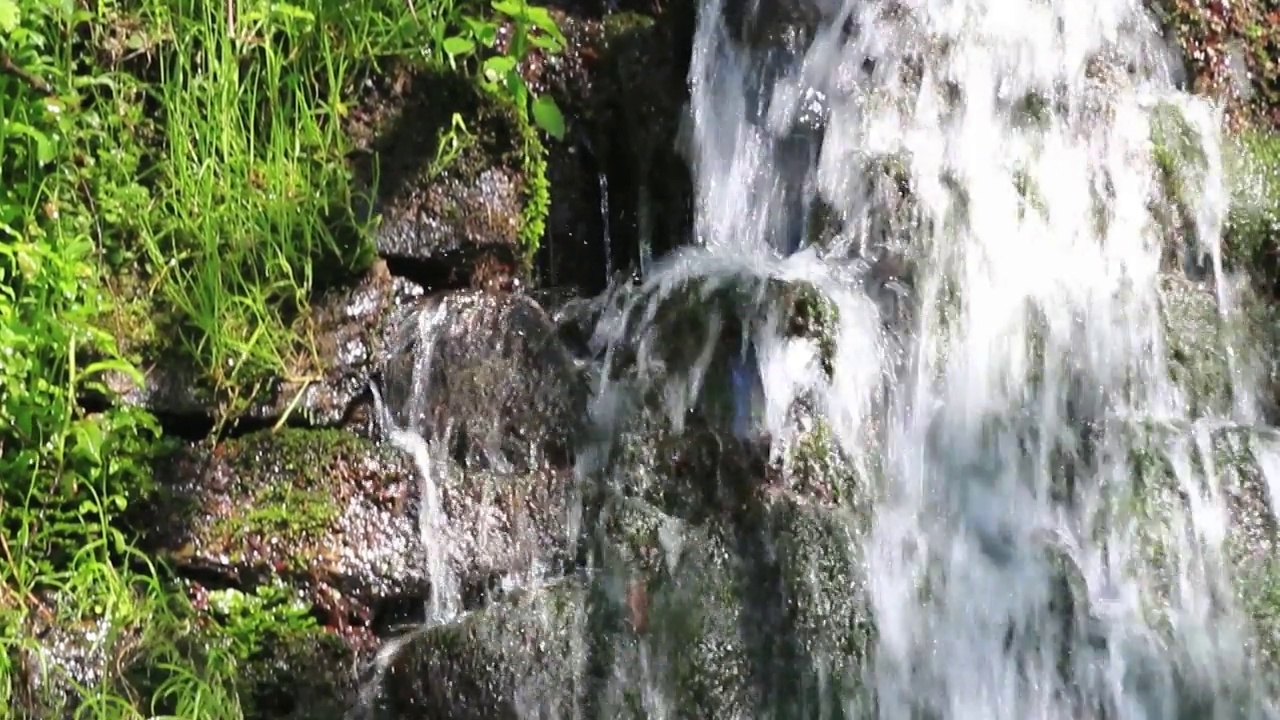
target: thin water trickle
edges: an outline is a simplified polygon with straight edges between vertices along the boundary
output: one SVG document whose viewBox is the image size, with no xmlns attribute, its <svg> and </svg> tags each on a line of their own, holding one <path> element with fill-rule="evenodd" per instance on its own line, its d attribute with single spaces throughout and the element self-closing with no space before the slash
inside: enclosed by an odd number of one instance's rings
<svg viewBox="0 0 1280 720">
<path fill-rule="evenodd" d="M 448 458 L 439 440 L 433 443 L 425 435 L 424 421 L 427 416 L 435 345 L 444 324 L 450 317 L 450 304 L 447 297 L 417 317 L 415 362 L 412 370 L 411 387 L 402 417 L 395 417 L 374 387 L 377 412 L 386 440 L 410 457 L 418 473 L 420 481 L 419 531 L 426 560 L 431 593 L 425 609 L 427 624 L 445 623 L 455 617 L 461 609 L 461 590 L 454 566 L 454 544 L 450 534 L 450 521 L 442 505 L 441 488 L 448 470 Z M 438 437 L 448 437 L 447 429 Z"/>
<path fill-rule="evenodd" d="M 609 184 L 607 174 L 601 171 L 598 175 L 598 184 L 600 199 L 600 213 L 602 232 L 602 244 L 604 249 L 605 263 L 605 278 L 612 281 L 614 267 L 610 212 Z"/>
<path fill-rule="evenodd" d="M 1205 342 L 1235 342 L 1233 280 L 1224 274 L 1220 239 L 1228 205 L 1217 109 L 1174 87 L 1174 61 L 1140 0 L 794 0 L 814 11 L 786 49 L 744 46 L 726 22 L 724 0 L 702 0 L 694 42 L 687 152 L 696 180 L 695 246 L 643 265 L 641 283 L 613 290 L 590 343 L 602 359 L 590 408 L 591 440 L 577 449 L 577 478 L 625 497 L 647 480 L 619 459 L 636 434 L 654 434 L 646 408 L 678 436 L 696 408 L 713 419 L 726 394 L 725 428 L 777 459 L 820 423 L 857 482 L 823 514 L 822 564 L 797 568 L 783 611 L 757 606 L 749 588 L 704 587 L 704 571 L 744 555 L 736 570 L 752 578 L 807 552 L 740 537 L 732 553 L 682 522 L 658 525 L 670 585 L 646 612 L 652 633 L 639 638 L 580 636 L 574 642 L 598 655 L 593 697 L 564 717 L 699 717 L 717 697 L 717 717 L 877 717 L 889 720 L 1037 720 L 1280 717 L 1257 661 L 1258 633 L 1235 591 L 1239 486 L 1255 471 L 1271 504 L 1280 503 L 1280 446 L 1271 438 L 1223 446 L 1222 432 L 1258 435 L 1254 383 L 1236 348 L 1223 346 L 1230 403 L 1216 414 L 1194 403 L 1199 391 L 1173 374 L 1161 283 L 1179 272 L 1166 257 L 1209 258 L 1201 289 L 1216 301 L 1219 332 Z M 822 643 L 849 629 L 851 615 L 802 639 L 750 626 L 768 621 L 792 630 L 813 607 L 833 614 L 851 597 L 865 609 L 865 649 Z M 1176 199 L 1151 133 L 1158 114 L 1172 110 L 1193 140 L 1196 158 L 1176 167 Z M 794 331 L 795 297 L 816 295 L 831 323 L 818 332 Z M 632 572 L 606 542 L 586 558 L 614 587 Z M 833 238 L 811 245 L 810 210 L 819 202 L 839 221 Z M 754 657 L 735 682 L 690 680 L 738 657 Z M 572 507 L 571 531 L 598 535 L 584 507 Z M 844 586 L 831 587 L 832 564 L 859 569 Z M 1188 220 L 1175 229 L 1167 220 L 1173 203 Z M 544 697 L 522 713 L 545 716 Z"/>
</svg>

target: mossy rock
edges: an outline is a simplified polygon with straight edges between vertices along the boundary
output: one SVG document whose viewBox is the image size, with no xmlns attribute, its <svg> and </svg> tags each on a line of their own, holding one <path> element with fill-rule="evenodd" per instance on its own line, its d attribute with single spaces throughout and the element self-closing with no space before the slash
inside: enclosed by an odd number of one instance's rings
<svg viewBox="0 0 1280 720">
<path fill-rule="evenodd" d="M 645 700 L 660 702 L 679 718 L 751 716 L 764 707 L 784 717 L 809 717 L 832 701 L 839 706 L 859 690 L 859 665 L 870 631 L 859 592 L 861 570 L 845 515 L 783 501 L 764 510 L 757 523 L 735 527 L 725 522 L 702 527 L 672 519 L 643 504 L 624 499 L 599 529 L 603 543 L 592 556 L 593 570 L 469 615 L 452 624 L 418 631 L 402 644 L 383 679 L 384 696 L 374 718 L 395 718 L 413 714 L 456 718 L 499 719 L 577 707 L 590 717 L 647 718 Z M 776 556 L 759 554 L 756 542 L 775 541 Z M 631 564 L 640 555 L 655 558 L 650 564 Z"/>
<path fill-rule="evenodd" d="M 185 430 L 187 436 L 222 426 L 231 427 L 242 421 L 260 425 L 280 423 L 308 427 L 339 427 L 348 421 L 367 388 L 389 328 L 401 310 L 423 294 L 421 286 L 391 274 L 386 263 L 378 260 L 354 282 L 325 290 L 296 321 L 294 330 L 299 338 L 306 338 L 307 352 L 300 353 L 295 367 L 283 368 L 276 376 L 253 378 L 254 384 L 214 391 L 209 382 L 178 349 L 155 337 L 137 350 L 141 367 L 146 368 L 141 386 L 130 376 L 115 370 L 104 373 L 108 389 L 113 392 L 112 402 L 141 407 L 165 419 L 169 428 Z"/>
<path fill-rule="evenodd" d="M 417 528 L 416 506 L 417 478 L 408 460 L 389 447 L 379 446 L 344 431 L 287 429 L 276 432 L 261 432 L 212 445 L 183 445 L 157 466 L 158 491 L 152 502 L 133 511 L 133 523 L 139 528 L 146 546 L 183 572 L 216 577 L 223 583 L 248 588 L 280 578 L 309 593 L 307 600 L 336 616 L 362 615 L 376 599 L 391 596 L 426 597 L 428 584 Z"/>
<path fill-rule="evenodd" d="M 785 494 L 770 494 L 738 516 L 693 523 L 665 515 L 645 503 L 619 497 L 607 505 L 601 517 L 594 561 L 606 569 L 600 581 L 615 583 L 609 596 L 617 607 L 632 600 L 619 591 L 640 582 L 643 587 L 643 633 L 657 673 L 656 682 L 680 717 L 733 717 L 765 706 L 781 717 L 809 717 L 830 701 L 838 705 L 861 694 L 861 665 L 874 632 L 862 590 L 865 580 L 858 550 L 863 527 L 855 514 L 844 509 L 817 507 Z"/>
<path fill-rule="evenodd" d="M 516 720 L 531 712 L 555 715 L 575 706 L 582 695 L 586 658 L 576 644 L 582 637 L 587 590 L 575 580 L 571 579 L 512 598 L 506 602 L 466 616 L 451 624 L 421 629 L 392 642 L 400 646 L 379 681 L 381 690 L 376 700 L 364 708 L 367 720 L 394 720 L 411 717 L 437 717 L 455 720 Z"/>
<path fill-rule="evenodd" d="M 360 178 L 375 189 L 375 211 L 380 218 L 375 238 L 380 256 L 420 262 L 420 273 L 438 283 L 466 283 L 489 262 L 507 266 L 505 271 L 519 274 L 525 256 L 529 222 L 545 220 L 545 179 L 529 171 L 544 160 L 531 126 L 509 101 L 482 88 L 473 77 L 446 69 L 395 67 L 357 103 L 349 128 L 364 154 L 356 160 Z M 541 218 L 530 218 L 527 211 L 530 202 L 541 202 Z"/>
<path fill-rule="evenodd" d="M 1233 204 L 1225 233 L 1224 261 L 1229 267 L 1246 272 L 1257 289 L 1273 302 L 1280 299 L 1280 133 L 1249 132 L 1239 137 L 1231 148 L 1234 172 Z"/>
<path fill-rule="evenodd" d="M 1280 640 L 1274 631 L 1278 613 L 1273 597 L 1279 577 L 1275 560 L 1280 534 L 1272 508 L 1266 468 L 1280 451 L 1280 437 L 1274 430 L 1240 426 L 1197 427 L 1148 423 L 1129 428 L 1134 448 L 1129 457 L 1132 481 L 1125 495 L 1114 498 L 1112 527 L 1134 526 L 1133 553 L 1129 570 L 1146 579 L 1147 610 L 1155 627 L 1166 632 L 1171 629 L 1167 606 L 1179 593 L 1179 583 L 1189 581 L 1209 591 L 1221 607 L 1229 603 L 1246 614 L 1244 627 L 1219 619 L 1217 626 L 1226 647 L 1243 647 L 1245 663 L 1262 674 L 1225 678 L 1233 685 L 1232 692 L 1256 693 L 1262 678 L 1271 677 L 1280 669 Z M 1187 480 L 1207 490 L 1216 487 L 1226 505 L 1225 533 L 1219 555 L 1192 559 L 1189 569 L 1180 566 L 1175 545 L 1180 532 L 1191 532 L 1181 524 L 1193 517 Z M 1208 571 L 1208 578 L 1180 576 L 1201 566 Z M 1229 582 L 1220 587 L 1214 583 L 1219 571 Z"/>
</svg>

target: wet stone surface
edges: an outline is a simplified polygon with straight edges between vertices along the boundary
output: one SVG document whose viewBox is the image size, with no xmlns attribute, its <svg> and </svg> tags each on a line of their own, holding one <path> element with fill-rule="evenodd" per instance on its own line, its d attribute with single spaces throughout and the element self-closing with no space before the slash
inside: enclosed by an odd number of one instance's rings
<svg viewBox="0 0 1280 720">
<path fill-rule="evenodd" d="M 298 332 L 306 332 L 314 346 L 320 369 L 307 372 L 306 378 L 274 378 L 242 417 L 261 424 L 272 423 L 287 415 L 289 424 L 317 427 L 342 425 L 356 400 L 366 393 L 375 359 L 381 347 L 385 330 L 423 291 L 417 284 L 391 274 L 385 262 L 379 260 L 353 286 L 336 289 L 319 298 L 303 321 Z M 154 362 L 144 374 L 146 382 L 139 388 L 126 376 L 114 372 L 106 374 L 108 385 L 121 402 L 136 405 L 183 425 L 211 424 L 221 411 L 215 398 L 195 381 L 196 373 L 176 363 Z"/>
<path fill-rule="evenodd" d="M 544 466 L 569 467 L 571 447 L 585 416 L 588 389 L 584 373 L 559 338 L 555 323 L 535 301 L 522 295 L 462 291 L 430 297 L 419 308 L 416 316 L 401 326 L 381 371 L 381 388 L 398 425 L 415 429 L 425 437 L 442 445 L 462 467 L 528 471 Z"/>
<path fill-rule="evenodd" d="M 182 573 L 218 578 L 225 584 L 248 588 L 280 577 L 304 590 L 311 602 L 339 623 L 368 624 L 371 608 L 381 598 L 398 596 L 427 597 L 428 582 L 416 527 L 417 480 L 410 463 L 393 448 L 378 446 L 340 430 L 287 430 L 258 433 L 212 446 L 186 445 L 159 465 L 157 500 L 135 520 L 144 530 L 148 547 L 167 559 Z"/>
<path fill-rule="evenodd" d="M 375 241 L 380 256 L 417 262 L 425 284 L 466 285 L 483 258 L 495 258 L 514 264 L 522 254 L 521 235 L 526 196 L 530 189 L 525 175 L 523 129 L 512 108 L 479 87 L 474 80 L 461 73 L 416 70 L 399 66 L 365 84 L 347 127 L 360 150 L 356 164 L 359 179 L 373 194 L 373 211 L 379 218 Z M 467 119 L 465 129 L 455 126 L 454 115 Z M 446 157 L 437 155 L 445 147 Z"/>
<path fill-rule="evenodd" d="M 566 527 L 572 472 L 543 468 L 533 472 L 509 473 L 446 464 L 443 477 L 436 478 L 448 519 L 447 537 L 424 539 L 419 520 L 421 478 L 407 455 L 387 444 L 376 444 L 341 430 L 291 430 L 261 432 L 206 448 L 189 444 L 164 461 L 160 471 L 158 499 L 134 519 L 147 532 L 147 546 L 169 560 L 180 573 L 219 586 L 250 588 L 282 580 L 296 587 L 332 625 L 371 629 L 381 608 L 424 603 L 432 591 L 426 542 L 446 543 L 451 571 L 459 580 L 466 604 L 481 603 L 515 581 L 564 565 L 571 550 Z"/>
</svg>

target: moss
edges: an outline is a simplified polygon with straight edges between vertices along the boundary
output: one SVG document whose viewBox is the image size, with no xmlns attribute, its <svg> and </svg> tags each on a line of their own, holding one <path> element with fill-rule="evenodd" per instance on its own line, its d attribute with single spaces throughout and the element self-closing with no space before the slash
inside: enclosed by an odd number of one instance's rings
<svg viewBox="0 0 1280 720">
<path fill-rule="evenodd" d="M 525 275 L 531 274 L 534 259 L 546 231 L 546 221 L 550 212 L 551 190 L 547 172 L 547 148 L 539 136 L 537 127 L 529 119 L 527 113 L 521 113 L 524 145 L 522 164 L 524 179 L 524 206 L 521 217 L 520 244 L 523 251 L 523 264 Z"/>
<path fill-rule="evenodd" d="M 285 429 L 278 432 L 262 432 L 222 442 L 205 453 L 179 449 L 162 471 L 177 484 L 161 484 L 165 489 L 153 507 L 139 508 L 135 524 L 154 536 L 155 546 L 180 566 L 204 568 L 247 581 L 279 575 L 295 575 L 322 581 L 330 575 L 339 548 L 331 546 L 346 503 L 369 490 L 364 484 L 398 466 L 392 450 L 379 447 L 344 431 Z M 180 534 L 174 536 L 174 516 L 187 516 Z M 157 521 L 156 513 L 167 517 Z"/>
<path fill-rule="evenodd" d="M 809 338 L 817 341 L 822 371 L 829 376 L 833 374 L 839 327 L 839 310 L 833 301 L 815 286 L 805 283 L 800 283 L 791 287 L 792 303 L 788 331 L 791 336 Z"/>
<path fill-rule="evenodd" d="M 227 490 L 229 496 L 243 502 L 242 511 L 230 513 L 217 519 L 212 528 L 214 541 L 233 551 L 232 562 L 245 560 L 234 556 L 238 548 L 249 549 L 253 544 L 252 538 L 269 539 L 279 546 L 296 548 L 305 555 L 294 558 L 295 570 L 303 570 L 314 558 L 309 555 L 324 551 L 315 544 L 327 535 L 340 512 L 334 493 L 335 481 L 350 460 L 368 452 L 367 443 L 356 436 L 339 430 L 304 430 L 286 429 L 276 433 L 259 433 L 223 443 L 218 453 L 230 465 L 235 484 Z"/>
<path fill-rule="evenodd" d="M 1225 232 L 1225 260 L 1230 267 L 1247 271 L 1256 287 L 1272 298 L 1280 298 L 1280 133 L 1248 132 L 1237 138 L 1231 157 L 1234 173 L 1233 204 Z"/>
</svg>

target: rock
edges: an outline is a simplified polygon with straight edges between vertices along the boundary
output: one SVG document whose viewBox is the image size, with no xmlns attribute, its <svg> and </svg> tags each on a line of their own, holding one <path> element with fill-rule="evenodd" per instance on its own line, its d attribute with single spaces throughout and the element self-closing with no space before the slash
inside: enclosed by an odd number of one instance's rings
<svg viewBox="0 0 1280 720">
<path fill-rule="evenodd" d="M 541 283 L 571 287 L 591 296 L 603 290 L 615 272 L 639 269 L 642 243 L 656 256 L 681 242 L 689 235 L 693 192 L 688 169 L 675 151 L 677 124 L 687 92 L 688 55 L 693 33 L 694 3 L 687 0 L 668 2 L 607 3 L 608 13 L 590 3 L 553 3 L 553 13 L 568 43 L 561 53 L 549 54 L 535 49 L 521 67 L 530 87 L 555 99 L 569 121 L 564 141 L 548 140 L 548 176 L 552 188 L 547 230 L 535 259 Z"/>
<path fill-rule="evenodd" d="M 378 80 L 365 84 L 347 127 L 362 153 L 355 164 L 361 181 L 375 190 L 374 212 L 380 218 L 375 240 L 380 256 L 411 263 L 415 278 L 430 287 L 479 285 L 489 278 L 476 276 L 500 271 L 516 278 L 527 249 L 536 244 L 538 237 L 527 237 L 529 203 L 542 179 L 530 177 L 527 138 L 532 130 L 504 100 L 484 90 L 469 76 L 444 70 L 418 71 L 398 66 Z"/>
<path fill-rule="evenodd" d="M 667 413 L 673 429 L 680 433 L 687 416 L 695 415 L 720 428 L 755 419 L 764 411 L 757 342 L 762 335 L 777 343 L 790 343 L 787 380 L 799 386 L 831 378 L 841 317 L 837 305 L 825 291 L 808 282 L 761 275 L 751 268 L 727 268 L 711 274 L 669 272 L 639 286 L 622 290 L 616 298 L 607 298 L 596 328 L 592 349 L 604 353 L 611 397 L 597 402 L 618 402 L 617 407 L 598 409 L 602 423 L 634 415 L 641 409 Z"/>
<path fill-rule="evenodd" d="M 1280 372 L 1276 363 L 1275 352 L 1280 335 L 1276 330 L 1276 306 L 1247 288 L 1232 287 L 1231 293 L 1239 303 L 1226 318 L 1220 314 L 1216 295 L 1210 287 L 1190 281 L 1180 274 L 1165 274 L 1159 282 L 1160 311 L 1171 379 L 1182 392 L 1189 412 L 1196 417 L 1212 415 L 1231 416 L 1239 394 L 1252 403 L 1255 388 L 1262 391 L 1257 409 L 1266 417 L 1277 417 L 1280 395 Z M 1224 278 L 1223 282 L 1232 283 L 1232 278 Z"/>
<path fill-rule="evenodd" d="M 143 628 L 135 623 L 123 624 L 113 622 L 66 592 L 30 594 L 19 601 L 27 603 L 30 610 L 21 623 L 7 626 L 8 640 L 5 651 L 10 677 L 5 679 L 10 711 L 19 720 L 43 720 L 47 718 L 72 717 L 80 705 L 84 688 L 110 687 L 115 666 L 128 658 L 143 637 Z"/>
<path fill-rule="evenodd" d="M 838 512 L 815 509 L 781 500 L 763 505 L 752 523 L 719 523 L 703 528 L 671 518 L 633 500 L 621 500 L 599 529 L 603 540 L 594 571 L 473 614 L 453 624 L 422 630 L 403 644 L 384 678 L 384 700 L 376 718 L 420 716 L 493 719 L 560 714 L 577 707 L 587 717 L 645 718 L 647 703 L 657 702 L 680 718 L 746 717 L 765 707 L 783 716 L 809 716 L 825 702 L 855 694 L 869 629 L 860 594 L 861 572 L 849 535 L 852 526 Z M 648 626 L 636 628 L 634 602 L 643 593 Z"/>
<path fill-rule="evenodd" d="M 1280 567 L 1275 560 L 1280 544 L 1280 529 L 1271 506 L 1275 464 L 1280 457 L 1280 436 L 1274 429 L 1222 424 L 1167 425 L 1147 423 L 1131 427 L 1135 450 L 1130 457 L 1132 497 L 1118 499 L 1119 523 L 1135 522 L 1132 562 L 1145 565 L 1147 611 L 1155 616 L 1154 626 L 1168 630 L 1168 603 L 1175 602 L 1181 582 L 1207 583 L 1219 602 L 1237 604 L 1260 631 L 1255 635 L 1226 622 L 1219 625 L 1220 643 L 1243 643 L 1249 662 L 1257 665 L 1262 677 L 1274 679 L 1280 668 L 1280 637 L 1273 631 L 1280 623 L 1280 604 L 1276 604 Z M 1189 504 L 1187 481 L 1204 482 L 1205 492 L 1219 492 L 1226 506 L 1221 547 L 1204 557 L 1186 558 L 1172 543 L 1189 530 L 1183 524 L 1197 512 Z M 1241 668 L 1241 677 L 1225 678 L 1235 691 L 1251 693 L 1252 668 Z M 1216 586 L 1219 571 L 1225 571 L 1231 585 Z M 1207 571 L 1207 577 L 1198 577 L 1200 567 Z"/>
<path fill-rule="evenodd" d="M 196 584 L 188 584 L 188 593 L 199 611 L 194 625 L 199 628 L 190 639 L 196 646 L 194 656 L 218 669 L 229 660 L 235 661 L 234 672 L 216 679 L 228 683 L 238 696 L 244 717 L 278 720 L 342 720 L 359 695 L 357 667 L 368 661 L 374 649 L 369 642 L 357 643 L 317 623 L 311 607 L 294 589 L 278 582 L 259 586 L 252 591 L 225 589 L 208 590 Z M 145 664 L 155 659 L 146 657 L 133 673 L 151 696 L 164 681 L 175 680 L 172 669 Z M 178 715 L 177 707 L 167 710 Z"/>
<path fill-rule="evenodd" d="M 453 624 L 416 631 L 405 640 L 383 675 L 380 697 L 364 717 L 368 720 L 395 720 L 413 717 L 437 717 L 455 720 L 502 720 L 536 716 L 564 717 L 574 705 L 587 659 L 573 644 L 581 637 L 586 595 L 580 584 L 570 579 L 465 617 Z"/>
<path fill-rule="evenodd" d="M 434 296 L 422 303 L 413 319 L 402 326 L 382 368 L 382 388 L 388 408 L 400 427 L 411 427 L 443 445 L 463 467 L 510 467 L 517 471 L 534 471 L 545 464 L 566 468 L 570 451 L 585 414 L 588 389 L 584 375 L 559 338 L 555 324 L 536 302 L 526 296 L 463 291 Z"/>
<path fill-rule="evenodd" d="M 290 430 L 263 432 L 216 444 L 211 451 L 191 444 L 166 459 L 158 478 L 158 498 L 134 516 L 133 523 L 144 530 L 146 547 L 166 558 L 182 574 L 219 586 L 250 589 L 281 580 L 297 588 L 333 626 L 367 632 L 385 608 L 424 603 L 434 591 L 427 543 L 439 543 L 457 587 L 441 588 L 440 592 L 457 592 L 466 606 L 482 602 L 499 586 L 563 566 L 571 548 L 566 527 L 572 474 L 545 468 L 523 474 L 446 465 L 443 475 L 435 478 L 448 521 L 443 536 L 424 535 L 420 525 L 421 479 L 407 456 L 389 445 L 378 445 L 340 430 Z"/>
<path fill-rule="evenodd" d="M 167 559 L 180 573 L 217 580 L 224 585 L 249 589 L 281 578 L 306 593 L 306 599 L 339 624 L 368 625 L 375 603 L 390 597 L 428 597 L 429 581 L 417 525 L 417 477 L 409 462 L 391 447 L 378 446 L 343 431 L 286 429 L 278 432 L 261 432 L 207 446 L 181 445 L 158 465 L 156 498 L 133 512 L 132 522 L 140 530 L 145 548 Z"/>
<path fill-rule="evenodd" d="M 390 273 L 385 262 L 378 262 L 353 286 L 332 289 L 316 300 L 298 326 L 298 332 L 307 334 L 320 366 L 304 378 L 273 378 L 235 419 L 270 425 L 284 418 L 291 424 L 318 427 L 341 426 L 357 399 L 367 392 L 373 361 L 381 349 L 386 327 L 408 303 L 422 294 L 422 288 Z M 229 411 L 202 383 L 198 372 L 181 362 L 151 357 L 140 388 L 125 374 L 114 371 L 106 373 L 107 387 L 121 402 L 144 408 L 177 425 L 195 428 L 197 433 L 211 427 Z"/>
</svg>

